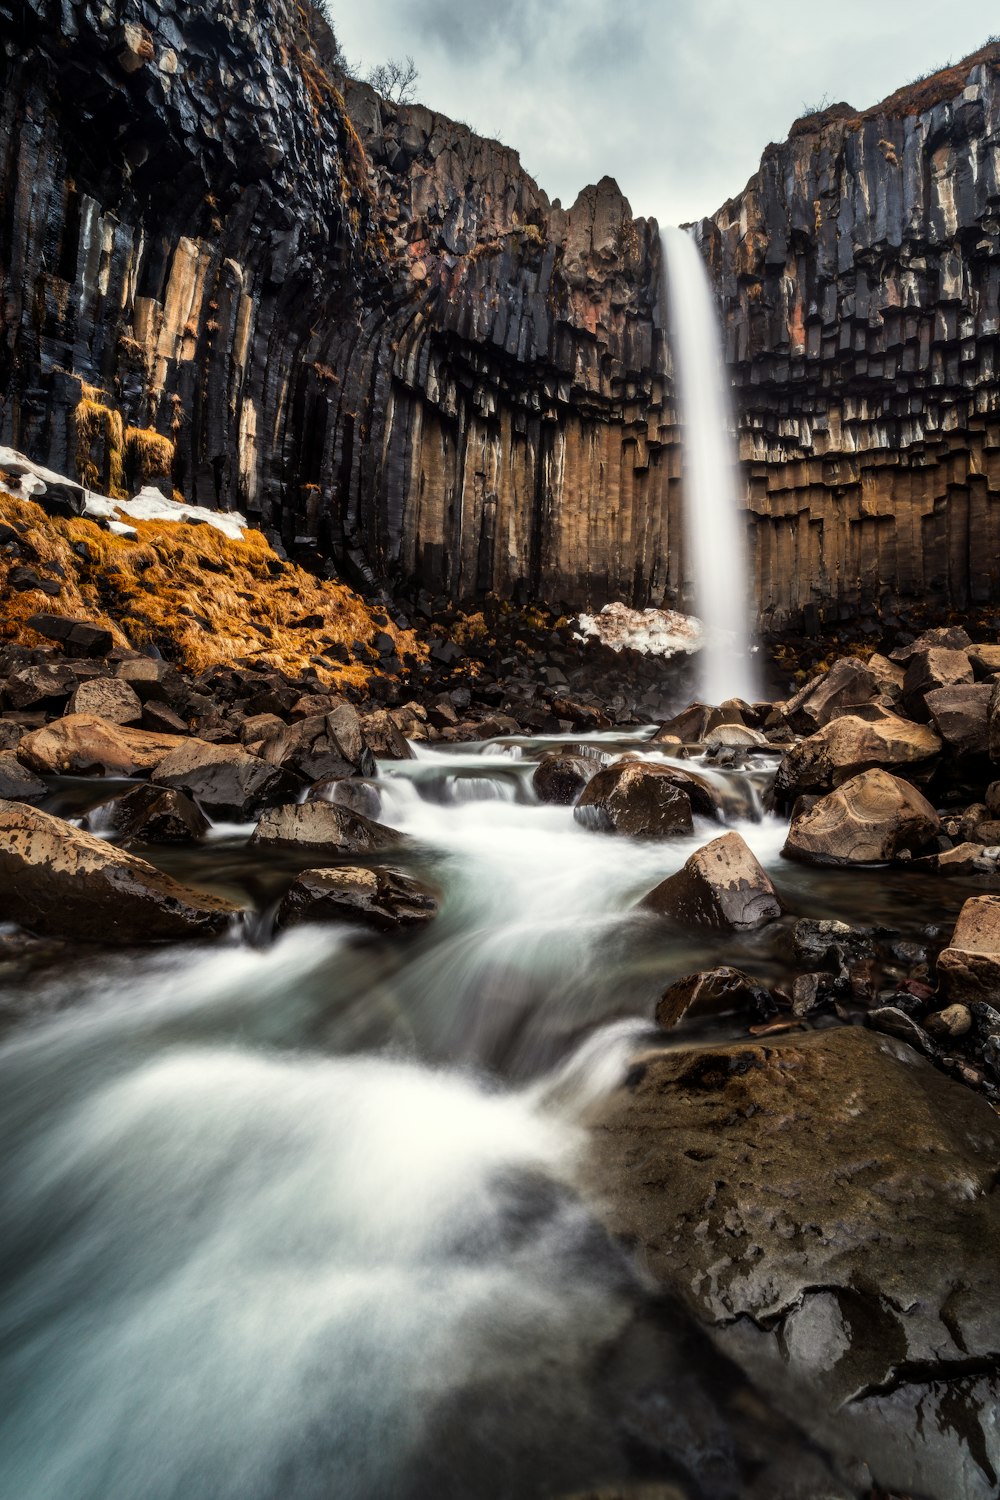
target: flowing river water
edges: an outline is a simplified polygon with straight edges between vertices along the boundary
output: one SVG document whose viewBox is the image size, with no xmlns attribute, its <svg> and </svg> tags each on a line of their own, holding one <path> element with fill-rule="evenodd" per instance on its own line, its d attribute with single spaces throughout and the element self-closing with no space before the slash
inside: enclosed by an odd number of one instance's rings
<svg viewBox="0 0 1000 1500">
<path fill-rule="evenodd" d="M 710 962 L 735 962 L 769 979 L 781 975 L 781 928 L 729 940 L 682 937 L 634 903 L 720 828 L 699 819 L 695 839 L 642 843 L 586 830 L 568 808 L 539 805 L 530 788 L 535 759 L 554 741 L 523 740 L 431 752 L 380 767 L 381 818 L 414 841 L 393 864 L 419 873 L 442 893 L 441 915 L 417 938 L 376 937 L 345 926 L 302 926 L 271 939 L 268 915 L 293 870 L 318 861 L 248 849 L 246 829 L 220 829 L 200 848 L 155 851 L 156 861 L 182 878 L 251 899 L 261 914 L 253 940 L 125 953 L 85 952 L 7 985 L 0 1059 L 0 1494 L 22 1500 L 308 1500 L 315 1498 L 565 1495 L 630 1472 L 605 1360 L 649 1289 L 599 1227 L 581 1189 L 588 1106 L 621 1081 L 631 1055 L 651 1038 L 654 1001 L 671 978 Z M 882 870 L 844 880 L 782 863 L 783 824 L 761 811 L 768 770 L 745 773 L 718 773 L 729 821 L 744 834 L 798 914 L 860 918 L 917 934 L 914 878 Z M 642 734 L 592 736 L 589 754 L 654 753 Z M 92 782 L 60 789 L 52 805 L 79 807 L 108 791 Z M 744 1035 L 745 1020 L 720 1017 L 714 1034 Z"/>
</svg>

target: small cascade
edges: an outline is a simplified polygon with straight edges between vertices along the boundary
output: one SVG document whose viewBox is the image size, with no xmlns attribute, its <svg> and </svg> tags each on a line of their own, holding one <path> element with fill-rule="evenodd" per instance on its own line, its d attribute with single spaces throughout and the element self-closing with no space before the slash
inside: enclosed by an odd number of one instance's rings
<svg viewBox="0 0 1000 1500">
<path fill-rule="evenodd" d="M 685 519 L 695 590 L 695 608 L 704 626 L 705 642 L 699 655 L 700 695 L 705 702 L 718 704 L 733 696 L 754 700 L 757 686 L 749 652 L 749 596 L 746 549 L 729 396 L 713 298 L 706 270 L 693 237 L 679 228 L 666 228 L 660 237 L 668 285 L 670 322 L 683 432 Z"/>
</svg>

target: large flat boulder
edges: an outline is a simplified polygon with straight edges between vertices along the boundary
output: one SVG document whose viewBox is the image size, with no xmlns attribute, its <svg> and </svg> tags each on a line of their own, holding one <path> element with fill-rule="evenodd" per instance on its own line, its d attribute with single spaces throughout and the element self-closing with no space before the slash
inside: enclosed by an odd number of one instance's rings
<svg viewBox="0 0 1000 1500">
<path fill-rule="evenodd" d="M 900 778 L 878 769 L 863 772 L 817 801 L 813 806 L 793 819 L 783 851 L 785 855 L 808 863 L 843 865 L 887 862 L 904 850 L 914 852 L 924 847 L 940 831 L 940 818 L 918 790 Z"/>
<path fill-rule="evenodd" d="M 127 944 L 210 936 L 226 931 L 238 917 L 241 909 L 226 899 L 185 887 L 136 856 L 38 809 L 6 801 L 0 803 L 0 916 L 35 933 L 94 942 Z"/>
<path fill-rule="evenodd" d="M 776 774 L 775 791 L 779 799 L 789 801 L 804 792 L 827 791 L 849 780 L 860 772 L 874 767 L 893 768 L 926 763 L 941 752 L 942 744 L 938 734 L 925 724 L 917 724 L 888 712 L 873 720 L 844 714 L 785 753 Z"/>
<path fill-rule="evenodd" d="M 311 853 L 317 851 L 334 855 L 375 852 L 398 847 L 407 842 L 404 835 L 344 806 L 320 800 L 314 800 L 299 804 L 293 804 L 272 808 L 263 814 L 250 841 L 257 845 L 272 845 L 298 848 Z"/>
<path fill-rule="evenodd" d="M 771 880 L 743 838 L 737 832 L 729 832 L 713 840 L 691 855 L 681 870 L 664 880 L 643 899 L 641 905 L 668 917 L 683 926 L 735 931 L 753 930 L 780 916 L 783 908 Z"/>
<path fill-rule="evenodd" d="M 984 895 L 971 898 L 964 903 L 949 943 L 938 957 L 938 974 L 943 990 L 952 1002 L 984 1001 L 996 1007 L 1000 1004 L 1000 896 Z"/>
<path fill-rule="evenodd" d="M 641 838 L 656 838 L 687 834 L 693 831 L 691 800 L 669 768 L 637 760 L 623 759 L 599 770 L 586 785 L 574 808 L 574 818 L 584 825 L 601 830 Z"/>
<path fill-rule="evenodd" d="M 878 1485 L 895 1493 L 983 1500 L 993 1496 L 1000 1465 L 1000 1432 L 994 1419 L 1000 1395 L 1000 1303 L 995 1290 L 1000 1241 L 1000 1195 L 995 1190 L 1000 1120 L 983 1099 L 934 1070 L 902 1043 L 860 1028 L 839 1028 L 778 1040 L 670 1050 L 635 1058 L 626 1085 L 603 1106 L 593 1126 L 590 1184 L 612 1230 L 635 1249 L 645 1269 L 713 1330 L 719 1343 L 789 1411 L 848 1460 L 866 1459 Z"/>
<path fill-rule="evenodd" d="M 184 739 L 158 765 L 152 778 L 155 784 L 183 791 L 200 805 L 209 816 L 224 819 L 244 820 L 258 816 L 264 807 L 293 795 L 299 784 L 294 776 L 281 767 L 270 764 L 239 746 L 231 744 L 212 744 L 194 739 Z"/>
<path fill-rule="evenodd" d="M 92 714 L 72 714 L 25 735 L 18 744 L 16 754 L 22 763 L 39 774 L 116 775 L 128 776 L 146 774 L 156 769 L 171 751 L 189 742 L 182 736 L 152 732 L 111 723 Z"/>
<path fill-rule="evenodd" d="M 434 918 L 438 909 L 437 899 L 433 892 L 419 881 L 398 871 L 382 867 L 338 867 L 340 868 L 304 870 L 291 884 L 280 904 L 276 920 L 279 927 L 308 922 L 341 921 L 356 922 L 379 931 L 396 931 L 424 926 Z"/>
</svg>

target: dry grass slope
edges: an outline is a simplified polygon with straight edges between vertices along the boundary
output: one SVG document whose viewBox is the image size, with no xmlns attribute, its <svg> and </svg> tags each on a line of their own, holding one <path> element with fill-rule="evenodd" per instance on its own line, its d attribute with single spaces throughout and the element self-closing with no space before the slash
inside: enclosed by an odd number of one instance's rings
<svg viewBox="0 0 1000 1500">
<path fill-rule="evenodd" d="M 237 542 L 210 526 L 136 521 L 137 541 L 107 532 L 88 519 L 51 519 L 39 506 L 0 492 L 0 519 L 19 531 L 21 558 L 0 549 L 0 638 L 38 646 L 42 641 L 25 623 L 38 611 L 83 618 L 111 629 L 118 644 L 139 648 L 152 642 L 166 657 L 197 671 L 232 661 L 263 663 L 297 676 L 311 669 L 332 686 L 363 685 L 377 669 L 368 652 L 355 653 L 353 642 L 369 645 L 380 630 L 392 637 L 399 653 L 427 654 L 413 632 L 375 621 L 373 608 L 342 583 L 320 581 L 297 566 L 281 561 L 261 533 L 249 531 Z M 11 570 L 25 565 L 59 580 L 62 592 L 54 599 L 34 588 L 18 593 L 8 583 Z M 346 646 L 353 657 L 346 665 L 321 657 L 336 645 Z"/>
</svg>

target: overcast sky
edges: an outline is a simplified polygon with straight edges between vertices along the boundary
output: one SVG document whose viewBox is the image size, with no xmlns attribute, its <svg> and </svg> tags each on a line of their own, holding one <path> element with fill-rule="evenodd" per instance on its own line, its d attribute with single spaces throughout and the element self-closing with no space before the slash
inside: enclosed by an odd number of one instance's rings
<svg viewBox="0 0 1000 1500">
<path fill-rule="evenodd" d="M 582 187 L 606 174 L 615 177 L 637 214 L 655 215 L 663 225 L 711 213 L 744 186 L 768 141 L 783 139 L 803 107 L 842 100 L 864 108 L 913 78 L 972 52 L 1000 27 L 1000 8 L 983 0 L 630 0 L 328 0 L 341 46 L 358 74 L 389 57 L 411 54 L 419 70 L 418 100 L 518 149 L 525 167 L 549 195 L 568 205 Z"/>
</svg>

